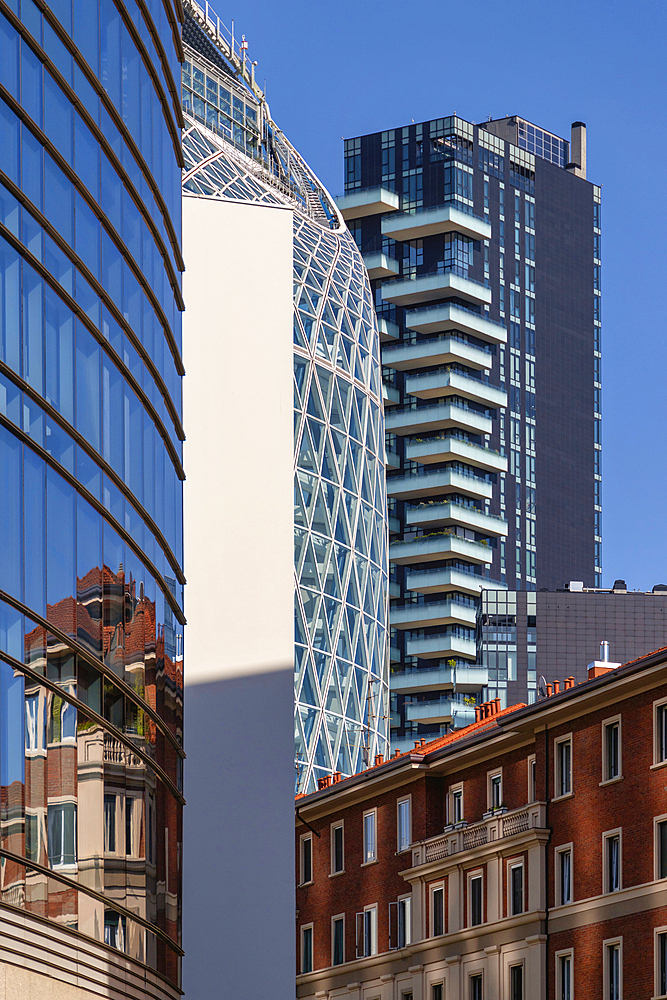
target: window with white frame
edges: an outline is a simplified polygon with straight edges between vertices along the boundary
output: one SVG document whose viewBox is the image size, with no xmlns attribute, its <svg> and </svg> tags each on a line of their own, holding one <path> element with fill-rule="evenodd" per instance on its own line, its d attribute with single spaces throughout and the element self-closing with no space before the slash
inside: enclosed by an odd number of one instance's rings
<svg viewBox="0 0 667 1000">
<path fill-rule="evenodd" d="M 411 796 L 406 797 L 397 801 L 397 849 L 399 853 L 408 849 L 411 842 Z"/>
<path fill-rule="evenodd" d="M 312 882 L 313 867 L 312 862 L 312 849 L 313 843 L 311 834 L 306 834 L 301 836 L 300 841 L 300 884 L 304 885 Z"/>
<path fill-rule="evenodd" d="M 430 897 L 431 931 L 431 936 L 439 936 L 445 933 L 444 914 L 444 883 L 441 882 L 431 886 Z"/>
<path fill-rule="evenodd" d="M 389 945 L 390 949 L 404 948 L 411 943 L 411 895 L 406 895 L 393 902 L 389 902 Z"/>
<path fill-rule="evenodd" d="M 570 734 L 569 736 L 555 741 L 555 748 L 554 763 L 555 769 L 555 798 L 562 797 L 571 793 L 572 789 L 572 738 Z"/>
<path fill-rule="evenodd" d="M 343 821 L 331 824 L 331 874 L 343 873 L 344 869 L 344 826 Z"/>
<path fill-rule="evenodd" d="M 469 991 L 468 989 L 469 1000 L 483 1000 L 483 977 L 482 973 L 477 973 L 469 976 Z"/>
<path fill-rule="evenodd" d="M 655 818 L 654 852 L 655 858 L 655 878 L 660 879 L 667 878 L 667 815 Z"/>
<path fill-rule="evenodd" d="M 523 913 L 525 908 L 524 897 L 524 869 L 523 862 L 511 861 L 508 864 L 508 877 L 507 881 L 508 895 L 508 911 L 509 915 L 517 915 Z"/>
<path fill-rule="evenodd" d="M 602 783 L 618 779 L 621 775 L 621 719 L 619 715 L 615 719 L 605 720 L 602 725 Z"/>
<path fill-rule="evenodd" d="M 523 1000 L 524 996 L 524 970 L 523 963 L 511 965 L 509 969 L 510 987 L 509 995 L 511 1000 Z"/>
<path fill-rule="evenodd" d="M 604 1000 L 622 1000 L 622 938 L 610 940 L 604 940 L 603 945 L 603 994 Z"/>
<path fill-rule="evenodd" d="M 663 997 L 667 996 L 667 927 L 655 928 L 655 997 Z"/>
<path fill-rule="evenodd" d="M 556 961 L 556 1000 L 572 1000 L 573 996 L 573 952 L 571 949 L 566 951 L 557 952 L 555 957 Z"/>
<path fill-rule="evenodd" d="M 536 759 L 535 755 L 532 755 L 527 758 L 528 778 L 528 797 L 527 801 L 530 803 L 535 802 L 537 797 L 536 792 Z"/>
<path fill-rule="evenodd" d="M 343 964 L 345 960 L 344 951 L 345 953 L 345 920 L 344 913 L 336 916 L 332 917 L 332 964 L 334 966 Z"/>
<path fill-rule="evenodd" d="M 667 761 L 667 700 L 654 703 L 654 763 L 659 764 Z"/>
<path fill-rule="evenodd" d="M 376 809 L 363 813 L 363 863 L 368 863 L 377 860 L 376 843 Z"/>
<path fill-rule="evenodd" d="M 309 924 L 301 926 L 301 971 L 303 974 L 313 972 L 313 925 Z"/>
<path fill-rule="evenodd" d="M 483 873 L 480 871 L 468 873 L 467 883 L 468 891 L 468 920 L 469 926 L 476 926 L 483 923 Z"/>
<path fill-rule="evenodd" d="M 449 823 L 454 824 L 464 821 L 464 813 L 463 783 L 458 784 L 450 787 L 448 807 L 449 807 Z"/>
<path fill-rule="evenodd" d="M 568 844 L 556 849 L 555 854 L 556 896 L 556 905 L 565 905 L 571 903 L 573 898 L 572 889 L 572 862 L 573 856 L 572 845 Z"/>
<path fill-rule="evenodd" d="M 46 718 L 45 711 L 46 703 L 42 689 L 35 693 L 26 692 L 25 699 L 25 751 L 27 757 L 41 755 L 46 757 Z"/>
<path fill-rule="evenodd" d="M 74 866 L 77 862 L 77 804 L 71 800 L 47 805 L 48 847 L 49 864 L 51 868 Z"/>
<path fill-rule="evenodd" d="M 608 831 L 603 834 L 603 864 L 604 868 L 603 889 L 604 893 L 612 893 L 620 890 L 622 881 L 621 862 L 621 829 Z"/>
<path fill-rule="evenodd" d="M 502 769 L 498 769 L 487 774 L 487 809 L 493 809 L 498 808 L 503 804 L 502 781 Z"/>
<path fill-rule="evenodd" d="M 369 957 L 377 953 L 377 904 L 366 906 L 363 912 L 357 913 L 356 918 L 356 954 L 357 958 L 364 957 Z"/>
</svg>

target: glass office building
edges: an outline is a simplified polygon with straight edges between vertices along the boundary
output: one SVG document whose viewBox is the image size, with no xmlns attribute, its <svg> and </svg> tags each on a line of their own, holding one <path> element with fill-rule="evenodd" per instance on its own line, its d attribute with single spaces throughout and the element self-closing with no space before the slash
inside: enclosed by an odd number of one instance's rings
<svg viewBox="0 0 667 1000">
<path fill-rule="evenodd" d="M 84 996 L 87 978 L 95 981 L 95 994 L 130 988 L 148 997 L 176 997 L 180 979 L 181 899 L 183 609 L 180 322 L 181 318 L 180 39 L 179 5 L 171 1 L 115 4 L 102 0 L 10 0 L 0 6 L 0 725 L 0 926 L 4 961 L 24 967 L 25 941 L 33 945 L 32 973 L 22 968 L 24 995 L 29 995 L 29 975 L 65 976 Z M 33 946 L 42 937 L 64 960 L 56 967 Z"/>
<path fill-rule="evenodd" d="M 388 685 L 386 652 L 387 580 L 386 501 L 383 454 L 384 436 L 378 333 L 370 287 L 361 256 L 334 202 L 272 120 L 264 96 L 254 81 L 254 69 L 212 11 L 189 1 L 185 5 L 183 81 L 185 196 L 220 197 L 250 204 L 280 205 L 293 210 L 294 364 L 295 700 L 296 788 L 303 792 L 314 789 L 318 778 L 357 772 L 380 754 L 387 755 Z"/>
</svg>

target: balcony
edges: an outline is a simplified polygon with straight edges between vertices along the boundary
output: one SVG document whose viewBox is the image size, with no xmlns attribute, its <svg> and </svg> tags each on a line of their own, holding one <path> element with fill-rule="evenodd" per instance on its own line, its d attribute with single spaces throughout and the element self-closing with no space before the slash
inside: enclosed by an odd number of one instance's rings
<svg viewBox="0 0 667 1000">
<path fill-rule="evenodd" d="M 411 693 L 421 693 L 429 691 L 436 691 L 455 686 L 459 692 L 475 693 L 488 684 L 488 672 L 487 668 L 472 665 L 468 667 L 460 667 L 412 668 L 404 671 L 392 673 L 390 677 L 390 687 L 392 692 Z"/>
<path fill-rule="evenodd" d="M 455 330 L 475 336 L 492 343 L 507 343 L 507 331 L 504 326 L 461 306 L 450 303 L 444 303 L 408 311 L 405 317 L 405 326 L 421 334 L 428 334 Z"/>
<path fill-rule="evenodd" d="M 387 478 L 387 494 L 405 500 L 437 496 L 443 493 L 455 492 L 491 500 L 493 487 L 491 483 L 480 477 L 458 471 L 454 469 L 442 469 L 433 471 L 421 471 L 417 473 L 398 477 Z"/>
<path fill-rule="evenodd" d="M 363 255 L 363 260 L 367 270 L 369 279 L 374 280 L 387 278 L 395 276 L 399 273 L 400 267 L 398 261 L 382 253 L 370 253 Z"/>
<path fill-rule="evenodd" d="M 399 454 L 395 451 L 390 449 L 390 450 L 385 449 L 385 462 L 387 470 L 396 470 L 400 468 L 401 462 Z"/>
<path fill-rule="evenodd" d="M 466 539 L 454 534 L 442 532 L 429 535 L 424 535 L 408 541 L 397 541 L 390 543 L 389 558 L 390 562 L 399 565 L 434 562 L 457 555 L 466 560 L 483 565 L 491 564 L 493 555 L 492 550 L 488 545 Z"/>
<path fill-rule="evenodd" d="M 453 436 L 438 436 L 424 439 L 413 439 L 406 442 L 405 451 L 406 459 L 424 464 L 439 462 L 461 460 L 471 465 L 493 472 L 506 471 L 507 467 L 507 458 L 492 450 L 484 448 Z"/>
<path fill-rule="evenodd" d="M 395 211 L 399 208 L 399 194 L 378 186 L 348 193 L 336 197 L 335 201 L 344 219 L 348 220 Z"/>
<path fill-rule="evenodd" d="M 435 300 L 454 296 L 466 299 L 474 303 L 487 304 L 491 303 L 491 289 L 481 283 L 459 275 L 451 271 L 441 273 L 417 275 L 416 277 L 399 279 L 382 286 L 382 299 L 398 306 L 408 307 Z"/>
<path fill-rule="evenodd" d="M 507 521 L 495 515 L 488 514 L 474 507 L 445 501 L 441 503 L 427 503 L 410 507 L 405 513 L 405 524 L 416 528 L 421 527 L 456 526 L 465 528 L 485 534 L 497 536 L 506 536 L 508 532 Z"/>
<path fill-rule="evenodd" d="M 382 364 L 395 370 L 406 371 L 442 364 L 461 362 L 472 368 L 482 370 L 491 368 L 493 361 L 493 354 L 458 337 L 442 336 L 413 343 L 401 343 L 385 348 L 382 352 Z"/>
<path fill-rule="evenodd" d="M 413 213 L 401 213 L 393 217 L 382 220 L 382 235 L 401 241 L 419 239 L 441 233 L 457 232 L 474 240 L 491 239 L 491 226 L 485 220 L 467 213 L 452 205 L 445 205 L 432 208 L 427 208 Z"/>
<path fill-rule="evenodd" d="M 475 721 L 474 706 L 468 706 L 459 701 L 447 698 L 430 701 L 410 703 L 404 705 L 406 721 L 415 722 L 426 724 L 446 723 L 454 721 L 458 729 Z"/>
<path fill-rule="evenodd" d="M 413 845 L 413 855 L 414 867 L 444 859 L 489 844 L 494 844 L 496 851 L 504 852 L 502 847 L 497 846 L 499 841 L 535 830 L 546 830 L 546 806 L 542 803 L 533 803 L 527 806 L 507 812 L 499 810 L 485 820 L 472 825 L 462 824 L 460 829 L 449 829 L 445 833 Z"/>
<path fill-rule="evenodd" d="M 441 633 L 413 637 L 408 637 L 406 641 L 406 655 L 418 657 L 424 659 L 439 659 L 454 656 L 465 656 L 474 660 L 476 656 L 476 644 L 474 639 L 468 639 L 445 632 Z"/>
<path fill-rule="evenodd" d="M 383 382 L 382 385 L 382 391 L 383 401 L 385 406 L 396 406 L 400 401 L 400 393 L 398 389 Z"/>
<path fill-rule="evenodd" d="M 463 373 L 446 368 L 439 371 L 410 375 L 406 376 L 405 387 L 406 393 L 423 399 L 432 398 L 438 398 L 455 393 L 480 404 L 491 408 L 507 406 L 507 393 L 499 388 L 480 378 L 475 378 Z"/>
<path fill-rule="evenodd" d="M 443 593 L 454 590 L 473 595 L 479 595 L 483 590 L 492 589 L 507 589 L 505 585 L 491 579 L 486 575 L 479 574 L 454 567 L 441 567 L 424 570 L 409 570 L 406 575 L 406 589 L 420 593 Z"/>
<path fill-rule="evenodd" d="M 401 651 L 397 644 L 390 643 L 390 663 L 401 663 Z"/>
<path fill-rule="evenodd" d="M 407 603 L 400 607 L 392 607 L 390 611 L 390 626 L 399 630 L 461 623 L 472 626 L 476 624 L 477 610 L 475 606 L 464 604 L 459 601 L 438 601 L 427 604 L 423 603 Z"/>
<path fill-rule="evenodd" d="M 397 340 L 400 334 L 399 325 L 387 320 L 383 317 L 379 317 L 377 318 L 379 334 L 381 344 Z"/>
<path fill-rule="evenodd" d="M 403 435 L 419 434 L 430 431 L 461 428 L 475 434 L 491 434 L 493 426 L 491 419 L 478 411 L 452 403 L 441 403 L 436 405 L 423 407 L 405 407 L 387 414 L 385 418 L 385 428 L 388 433 Z"/>
</svg>

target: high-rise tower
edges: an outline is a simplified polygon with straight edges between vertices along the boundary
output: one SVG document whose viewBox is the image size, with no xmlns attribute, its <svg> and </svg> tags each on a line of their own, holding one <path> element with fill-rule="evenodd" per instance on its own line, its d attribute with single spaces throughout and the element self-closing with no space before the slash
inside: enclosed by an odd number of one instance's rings
<svg viewBox="0 0 667 1000">
<path fill-rule="evenodd" d="M 345 141 L 345 194 L 338 203 L 368 264 L 383 343 L 390 529 L 392 735 L 395 746 L 408 747 L 414 738 L 472 720 L 472 699 L 487 683 L 486 671 L 476 664 L 476 619 L 481 589 L 551 590 L 574 578 L 599 587 L 601 570 L 600 305 L 600 189 L 586 180 L 586 128 L 580 121 L 572 126 L 572 144 L 516 117 L 475 125 L 453 116 Z"/>
<path fill-rule="evenodd" d="M 178 3 L 14 0 L 0 5 L 0 877 L 1 978 L 13 995 L 175 997 L 180 996 L 183 616 L 180 320 L 181 316 L 180 29 Z"/>
</svg>

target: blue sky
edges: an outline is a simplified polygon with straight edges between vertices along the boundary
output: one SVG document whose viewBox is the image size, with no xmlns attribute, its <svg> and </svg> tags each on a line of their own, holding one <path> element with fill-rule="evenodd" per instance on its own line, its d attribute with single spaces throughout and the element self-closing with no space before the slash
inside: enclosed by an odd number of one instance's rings
<svg viewBox="0 0 667 1000">
<path fill-rule="evenodd" d="M 456 113 L 471 122 L 516 113 L 568 139 L 571 121 L 584 120 L 588 127 L 588 178 L 603 186 L 603 577 L 606 586 L 621 576 L 632 590 L 667 581 L 667 534 L 665 530 L 667 402 L 667 311 L 662 293 L 667 277 L 666 189 L 667 181 L 667 3 L 650 0 L 564 0 L 553 4 L 480 0 L 430 3 L 293 1 L 289 6 L 261 0 L 236 11 L 236 34 L 246 33 L 250 58 L 258 61 L 257 81 L 267 80 L 267 96 L 273 117 L 333 193 L 342 191 L 342 138 Z M 219 0 L 218 13 L 230 24 Z"/>
</svg>

